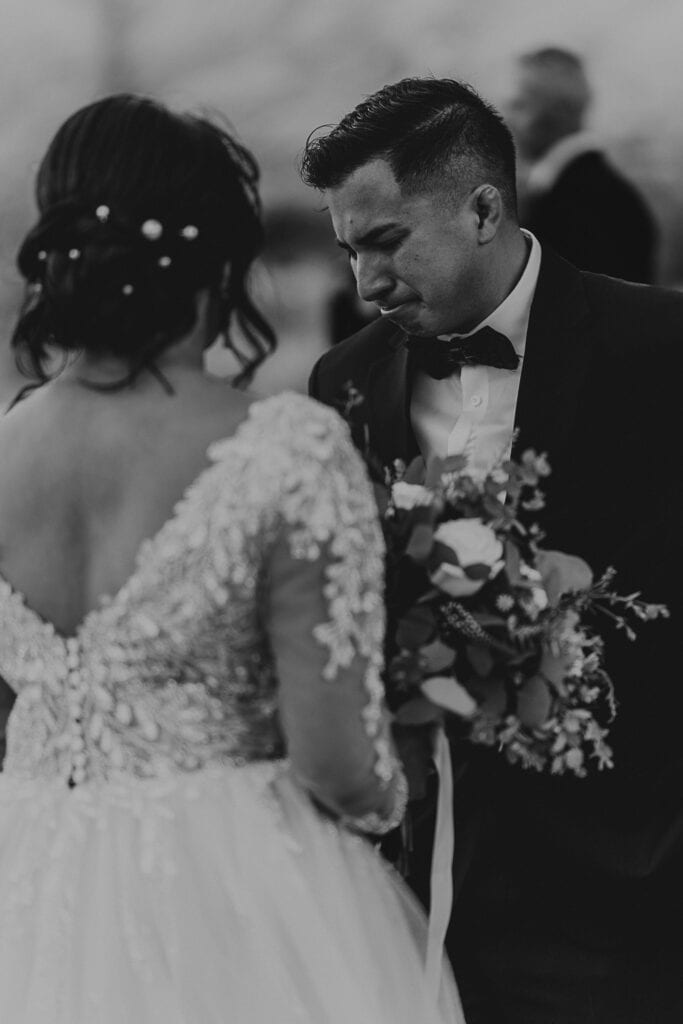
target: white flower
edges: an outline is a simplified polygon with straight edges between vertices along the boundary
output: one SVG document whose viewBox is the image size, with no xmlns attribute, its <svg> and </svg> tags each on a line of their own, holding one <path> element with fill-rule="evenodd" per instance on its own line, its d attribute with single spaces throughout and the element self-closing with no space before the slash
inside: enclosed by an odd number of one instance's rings
<svg viewBox="0 0 683 1024">
<path fill-rule="evenodd" d="M 580 748 L 571 748 L 564 756 L 566 765 L 571 771 L 576 771 L 582 768 L 584 761 L 584 755 Z"/>
<path fill-rule="evenodd" d="M 478 518 L 453 520 L 442 523 L 434 533 L 434 540 L 451 549 L 458 561 L 459 566 L 444 562 L 431 574 L 430 578 L 434 585 L 455 598 L 470 596 L 477 592 L 489 578 L 494 577 L 502 567 L 503 546 L 492 529 L 487 526 Z M 464 571 L 471 566 L 489 568 L 488 574 L 477 578 L 472 578 Z"/>
<path fill-rule="evenodd" d="M 486 525 L 478 518 L 471 518 L 447 521 L 441 524 L 435 532 L 434 539 L 448 547 L 454 552 L 460 565 L 464 568 L 475 565 L 484 565 L 495 571 L 490 574 L 494 575 L 502 567 L 503 545 L 491 528 Z"/>
<path fill-rule="evenodd" d="M 398 481 L 392 485 L 392 500 L 395 507 L 400 509 L 409 510 L 416 507 L 431 505 L 433 498 L 432 492 L 421 485 L 407 483 L 403 481 Z"/>
<path fill-rule="evenodd" d="M 549 604 L 549 600 L 548 595 L 543 585 L 543 578 L 541 573 L 536 569 L 523 562 L 520 566 L 520 575 L 531 583 L 529 590 L 530 601 L 525 602 L 525 608 L 530 617 L 535 621 L 539 613 L 547 608 Z"/>
<path fill-rule="evenodd" d="M 533 464 L 537 475 L 544 478 L 550 474 L 551 470 L 546 454 L 544 453 L 536 457 Z"/>
</svg>

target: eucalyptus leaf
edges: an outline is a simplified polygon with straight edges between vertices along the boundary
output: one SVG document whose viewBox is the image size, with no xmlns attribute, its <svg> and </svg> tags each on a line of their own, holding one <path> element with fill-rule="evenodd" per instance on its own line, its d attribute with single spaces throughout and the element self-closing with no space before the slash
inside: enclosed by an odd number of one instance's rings
<svg viewBox="0 0 683 1024">
<path fill-rule="evenodd" d="M 517 693 L 516 710 L 517 716 L 523 725 L 529 728 L 538 728 L 546 722 L 552 709 L 552 697 L 546 681 L 539 675 L 535 675 L 525 681 Z"/>
<path fill-rule="evenodd" d="M 399 622 L 396 633 L 396 641 L 399 647 L 403 647 L 414 650 L 422 646 L 432 639 L 436 626 L 436 621 L 433 613 L 429 607 L 425 605 L 414 606 Z"/>
<path fill-rule="evenodd" d="M 422 696 L 416 696 L 400 706 L 394 715 L 394 721 L 397 725 L 414 727 L 432 723 L 440 722 L 443 717 L 442 711 L 431 701 Z"/>
<path fill-rule="evenodd" d="M 434 530 L 430 524 L 418 523 L 413 530 L 406 549 L 406 554 L 414 561 L 419 564 L 426 564 L 433 546 Z"/>
<path fill-rule="evenodd" d="M 421 690 L 432 702 L 445 710 L 467 719 L 473 717 L 477 710 L 478 706 L 475 700 L 465 687 L 452 677 L 448 676 L 436 676 L 428 679 L 422 685 Z"/>
<path fill-rule="evenodd" d="M 425 672 L 430 673 L 440 673 L 451 667 L 454 663 L 456 659 L 456 654 L 453 649 L 437 639 L 431 643 L 420 648 L 419 652 Z"/>
<path fill-rule="evenodd" d="M 495 665 L 495 661 L 489 649 L 481 645 L 470 644 L 466 648 L 466 654 L 471 666 L 479 677 L 486 679 L 491 673 Z"/>
<path fill-rule="evenodd" d="M 489 679 L 478 685 L 472 685 L 473 692 L 479 701 L 482 713 L 489 717 L 500 719 L 504 717 L 507 705 L 507 692 L 502 679 Z"/>
<path fill-rule="evenodd" d="M 520 572 L 521 562 L 521 557 L 519 549 L 509 538 L 505 543 L 505 568 L 508 579 L 511 585 L 515 586 L 524 584 L 525 581 Z"/>
<path fill-rule="evenodd" d="M 470 579 L 479 580 L 487 580 L 490 576 L 492 571 L 491 566 L 483 563 L 473 563 L 465 566 L 464 570 L 466 574 Z"/>
<path fill-rule="evenodd" d="M 448 564 L 456 566 L 461 566 L 454 549 L 438 540 L 434 540 L 429 559 L 429 566 L 431 570 L 434 570 L 442 564 Z"/>
<path fill-rule="evenodd" d="M 593 582 L 593 575 L 591 569 L 583 559 L 559 551 L 541 550 L 537 553 L 536 566 L 540 573 L 551 606 L 555 608 L 563 594 L 585 591 L 589 590 Z"/>
<path fill-rule="evenodd" d="M 425 486 L 432 488 L 439 486 L 444 469 L 444 460 L 436 456 L 429 460 L 426 467 Z"/>
<path fill-rule="evenodd" d="M 424 460 L 421 456 L 416 456 L 409 464 L 406 469 L 402 479 L 407 483 L 414 484 L 424 484 L 426 473 L 426 468 Z"/>
</svg>

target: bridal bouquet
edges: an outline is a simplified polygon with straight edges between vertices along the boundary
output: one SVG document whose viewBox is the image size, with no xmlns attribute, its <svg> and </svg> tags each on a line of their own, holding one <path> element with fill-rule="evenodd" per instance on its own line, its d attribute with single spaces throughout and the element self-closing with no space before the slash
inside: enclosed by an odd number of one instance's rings
<svg viewBox="0 0 683 1024">
<path fill-rule="evenodd" d="M 463 455 L 434 460 L 425 468 L 421 458 L 406 466 L 399 461 L 389 468 L 371 464 L 386 539 L 388 624 L 385 683 L 388 703 L 399 726 L 416 729 L 441 725 L 447 733 L 499 749 L 510 762 L 540 771 L 584 777 L 592 766 L 602 769 L 613 766 L 607 730 L 617 711 L 613 688 L 603 665 L 603 641 L 595 625 L 605 615 L 632 640 L 635 636 L 634 623 L 668 615 L 665 606 L 645 603 L 637 593 L 622 597 L 612 589 L 614 571 L 610 569 L 596 582 L 588 564 L 574 555 L 543 549 L 540 528 L 522 523 L 544 504 L 540 483 L 551 471 L 545 456 L 529 450 L 517 461 L 503 461 L 484 476 L 471 472 Z M 347 416 L 363 398 L 350 387 Z"/>
</svg>

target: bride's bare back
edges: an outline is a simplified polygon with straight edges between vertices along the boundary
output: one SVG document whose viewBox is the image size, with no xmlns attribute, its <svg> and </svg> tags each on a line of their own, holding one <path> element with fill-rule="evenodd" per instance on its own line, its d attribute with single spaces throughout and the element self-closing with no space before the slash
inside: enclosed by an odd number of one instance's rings
<svg viewBox="0 0 683 1024">
<path fill-rule="evenodd" d="M 185 370 L 173 378 L 175 395 L 168 395 L 154 378 L 147 376 L 134 387 L 108 393 L 87 388 L 72 378 L 57 381 L 31 394 L 0 419 L 0 573 L 37 613 L 52 623 L 61 634 L 69 636 L 103 596 L 115 594 L 131 575 L 141 543 L 158 532 L 187 488 L 208 464 L 205 449 L 214 440 L 232 435 L 244 419 L 253 397 L 195 371 Z"/>
</svg>

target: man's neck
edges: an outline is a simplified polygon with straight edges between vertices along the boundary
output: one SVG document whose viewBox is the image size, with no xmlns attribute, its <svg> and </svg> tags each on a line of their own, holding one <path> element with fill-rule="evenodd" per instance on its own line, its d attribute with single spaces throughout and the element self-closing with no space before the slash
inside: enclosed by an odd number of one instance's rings
<svg viewBox="0 0 683 1024">
<path fill-rule="evenodd" d="M 491 314 L 511 293 L 520 281 L 527 263 L 531 246 L 517 225 L 509 231 L 509 236 L 502 239 L 496 257 L 493 269 L 494 278 L 493 282 L 492 297 L 487 308 L 479 319 L 481 321 Z"/>
</svg>

